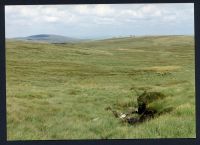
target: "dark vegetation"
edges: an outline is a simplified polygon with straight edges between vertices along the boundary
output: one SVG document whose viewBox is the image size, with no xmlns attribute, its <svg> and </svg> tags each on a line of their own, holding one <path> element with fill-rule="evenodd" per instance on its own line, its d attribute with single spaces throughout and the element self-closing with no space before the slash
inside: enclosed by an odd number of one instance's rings
<svg viewBox="0 0 200 145">
<path fill-rule="evenodd" d="M 110 107 L 107 107 L 106 110 L 108 110 L 112 111 L 113 115 L 117 118 L 121 119 L 123 123 L 124 122 L 133 125 L 137 123 L 141 123 L 145 121 L 153 118 L 165 113 L 170 113 L 168 112 L 172 111 L 173 107 L 168 107 L 166 108 L 164 103 L 158 105 L 162 105 L 162 108 L 158 108 L 155 104 L 154 105 L 150 105 L 152 104 L 165 98 L 167 97 L 163 94 L 159 92 L 148 92 L 144 91 L 137 99 L 137 108 L 136 110 L 134 106 L 126 106 L 130 108 L 127 112 L 120 112 L 122 113 L 116 111 Z M 158 102 L 161 103 L 163 102 Z"/>
</svg>

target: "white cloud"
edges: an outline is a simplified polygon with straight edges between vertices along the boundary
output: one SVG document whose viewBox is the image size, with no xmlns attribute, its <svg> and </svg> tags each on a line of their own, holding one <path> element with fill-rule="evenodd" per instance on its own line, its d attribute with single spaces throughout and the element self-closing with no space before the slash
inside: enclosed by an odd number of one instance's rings
<svg viewBox="0 0 200 145">
<path fill-rule="evenodd" d="M 105 18 L 107 17 L 103 18 L 105 17 L 101 17 L 99 18 L 95 18 L 94 21 L 95 23 L 100 25 L 101 24 L 105 24 L 103 25 L 107 24 L 110 25 L 108 24 L 112 24 L 116 23 L 115 19 L 113 18 Z"/>
<path fill-rule="evenodd" d="M 56 22 L 60 19 L 57 17 L 51 16 L 48 16 L 44 17 L 45 21 L 50 22 Z"/>
<path fill-rule="evenodd" d="M 75 9 L 74 7 L 75 11 L 76 11 L 81 14 L 90 14 L 90 9 L 89 11 L 88 5 L 77 5 L 76 7 L 75 5 Z"/>
<path fill-rule="evenodd" d="M 112 29 L 118 27 L 118 31 L 124 30 L 124 27 L 130 28 L 128 27 L 134 26 L 141 29 L 141 34 L 143 30 L 144 32 L 147 25 L 152 26 L 169 27 L 168 24 L 176 25 L 176 28 L 182 28 L 181 24 L 183 23 L 187 26 L 192 26 L 194 22 L 194 16 L 193 4 L 129 4 L 125 4 L 105 5 L 98 4 L 100 5 L 59 5 L 19 6 L 6 6 L 6 35 L 13 36 L 22 34 L 31 33 L 38 30 L 48 31 L 48 29 L 53 29 L 59 31 L 58 33 L 67 33 L 72 31 L 79 31 L 84 28 L 86 32 L 86 30 L 92 29 L 96 29 L 102 25 L 108 26 L 106 29 Z M 164 34 L 164 29 L 163 32 L 159 32 Z M 23 30 L 19 29 L 23 27 Z M 184 31 L 180 29 L 179 31 Z M 64 30 L 60 30 L 64 28 Z"/>
<path fill-rule="evenodd" d="M 115 10 L 112 8 L 110 7 L 112 6 L 104 5 L 97 5 L 94 7 L 95 13 L 96 14 L 100 16 L 109 16 L 114 14 Z"/>
</svg>

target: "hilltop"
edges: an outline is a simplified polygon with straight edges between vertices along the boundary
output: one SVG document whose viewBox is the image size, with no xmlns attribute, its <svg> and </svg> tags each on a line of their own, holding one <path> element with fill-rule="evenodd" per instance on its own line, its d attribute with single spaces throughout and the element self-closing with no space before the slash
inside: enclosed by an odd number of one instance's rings
<svg viewBox="0 0 200 145">
<path fill-rule="evenodd" d="M 54 43 L 69 43 L 69 42 L 71 43 L 84 41 L 83 39 L 79 39 L 65 36 L 60 35 L 48 34 L 39 34 L 37 35 L 33 35 L 25 37 L 19 37 L 9 39 L 11 40 L 20 40 L 24 41 L 39 42 Z"/>
</svg>

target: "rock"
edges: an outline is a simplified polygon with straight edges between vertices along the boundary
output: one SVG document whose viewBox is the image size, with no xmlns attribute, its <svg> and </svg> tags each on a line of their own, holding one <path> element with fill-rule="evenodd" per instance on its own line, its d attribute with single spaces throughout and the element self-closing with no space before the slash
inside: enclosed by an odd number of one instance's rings
<svg viewBox="0 0 200 145">
<path fill-rule="evenodd" d="M 142 122 L 149 119 L 154 118 L 155 114 L 156 116 L 157 111 L 155 110 L 146 109 L 144 113 L 140 116 L 139 121 Z"/>
<path fill-rule="evenodd" d="M 139 122 L 139 118 L 133 117 L 129 117 L 131 118 L 126 118 L 126 122 L 132 125 Z"/>
</svg>

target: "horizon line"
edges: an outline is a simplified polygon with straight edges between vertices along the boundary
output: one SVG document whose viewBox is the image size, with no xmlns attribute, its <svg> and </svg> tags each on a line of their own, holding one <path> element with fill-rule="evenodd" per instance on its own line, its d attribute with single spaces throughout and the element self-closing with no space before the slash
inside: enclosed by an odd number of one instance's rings
<svg viewBox="0 0 200 145">
<path fill-rule="evenodd" d="M 129 35 L 122 35 L 110 36 L 106 36 L 92 37 L 94 38 L 86 36 L 84 37 L 86 38 L 80 37 L 71 37 L 69 38 L 82 39 L 105 39 L 114 38 L 118 38 L 133 37 L 138 37 L 153 36 L 194 36 L 194 34 L 151 34 L 137 35 L 131 34 Z M 70 36 L 59 34 L 61 35 L 57 34 L 54 34 L 42 33 L 40 34 L 36 34 L 24 36 L 8 37 L 5 36 L 5 39 L 11 39 L 20 38 L 24 38 L 33 36 L 42 35 L 47 35 L 51 36 L 49 35 L 56 36 L 68 37 Z"/>
</svg>

